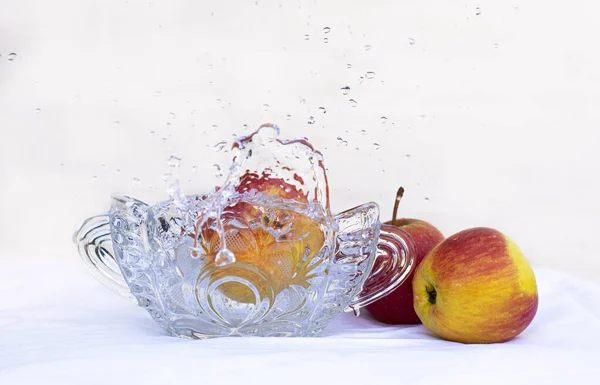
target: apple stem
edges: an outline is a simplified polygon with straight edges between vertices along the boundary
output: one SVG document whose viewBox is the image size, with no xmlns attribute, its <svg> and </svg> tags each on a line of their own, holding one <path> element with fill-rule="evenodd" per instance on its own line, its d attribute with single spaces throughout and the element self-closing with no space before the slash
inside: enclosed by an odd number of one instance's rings
<svg viewBox="0 0 600 385">
<path fill-rule="evenodd" d="M 398 191 L 397 191 L 395 203 L 393 208 L 392 225 L 396 227 L 396 220 L 398 208 L 400 202 L 402 198 L 404 193 L 404 189 L 403 187 L 399 187 Z"/>
</svg>

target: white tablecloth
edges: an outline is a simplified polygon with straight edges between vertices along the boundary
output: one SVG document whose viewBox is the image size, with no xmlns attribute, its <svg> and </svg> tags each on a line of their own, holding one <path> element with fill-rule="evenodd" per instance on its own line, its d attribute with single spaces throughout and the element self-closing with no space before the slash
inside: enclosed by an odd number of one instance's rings
<svg viewBox="0 0 600 385">
<path fill-rule="evenodd" d="M 551 384 L 600 383 L 600 286 L 543 268 L 536 268 L 540 297 L 540 306 L 534 322 L 521 336 L 508 343 L 489 345 L 465 345 L 437 339 L 422 326 L 389 326 L 381 324 L 367 316 L 342 315 L 318 338 L 220 338 L 208 340 L 183 340 L 167 336 L 145 311 L 118 297 L 103 287 L 76 261 L 36 264 L 16 263 L 0 265 L 0 385 L 23 384 L 162 384 L 330 384 L 334 383 L 397 384 Z"/>
</svg>

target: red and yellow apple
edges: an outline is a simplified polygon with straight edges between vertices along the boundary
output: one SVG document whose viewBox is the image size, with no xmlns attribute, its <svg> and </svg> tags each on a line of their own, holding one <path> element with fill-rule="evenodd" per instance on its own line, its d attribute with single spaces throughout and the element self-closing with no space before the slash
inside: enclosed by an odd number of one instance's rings
<svg viewBox="0 0 600 385">
<path fill-rule="evenodd" d="M 390 324 L 416 324 L 420 323 L 419 318 L 415 312 L 413 304 L 413 291 L 411 282 L 413 273 L 411 273 L 403 284 L 389 294 L 373 303 L 366 306 L 366 308 L 373 317 L 382 322 Z M 403 194 L 404 190 L 401 186 L 397 193 L 393 216 L 392 220 L 385 222 L 386 225 L 391 225 L 403 230 L 411 236 L 415 244 L 416 251 L 415 260 L 415 266 L 419 265 L 428 252 L 444 239 L 443 234 L 435 227 L 424 220 L 408 218 L 395 219 L 397 214 L 398 204 Z M 385 228 L 390 231 L 393 231 L 394 227 L 389 227 Z"/>
<path fill-rule="evenodd" d="M 491 343 L 507 341 L 520 334 L 532 321 L 538 308 L 538 298 L 536 282 L 532 268 L 517 245 L 509 238 L 497 230 L 481 227 L 462 231 L 444 240 L 429 253 L 415 271 L 413 280 L 414 304 L 415 311 L 427 329 L 445 339 L 465 343 Z"/>
</svg>

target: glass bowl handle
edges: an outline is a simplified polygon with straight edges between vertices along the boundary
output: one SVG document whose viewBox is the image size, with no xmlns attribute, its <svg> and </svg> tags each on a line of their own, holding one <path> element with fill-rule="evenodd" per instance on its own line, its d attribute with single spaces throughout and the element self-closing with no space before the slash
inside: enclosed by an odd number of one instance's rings
<svg viewBox="0 0 600 385">
<path fill-rule="evenodd" d="M 344 311 L 354 311 L 356 315 L 360 308 L 370 304 L 385 296 L 401 285 L 407 279 L 414 269 L 416 251 L 413 239 L 407 232 L 397 227 L 383 224 L 380 228 L 380 233 L 377 248 L 377 252 L 371 272 L 364 284 L 362 290 L 354 300 Z"/>
<path fill-rule="evenodd" d="M 116 261 L 111 238 L 110 219 L 108 214 L 94 216 L 87 219 L 75 233 L 72 240 L 77 244 L 79 253 L 84 263 L 95 277 L 113 291 L 132 302 L 137 303 L 137 301 L 131 292 L 122 274 Z"/>
</svg>

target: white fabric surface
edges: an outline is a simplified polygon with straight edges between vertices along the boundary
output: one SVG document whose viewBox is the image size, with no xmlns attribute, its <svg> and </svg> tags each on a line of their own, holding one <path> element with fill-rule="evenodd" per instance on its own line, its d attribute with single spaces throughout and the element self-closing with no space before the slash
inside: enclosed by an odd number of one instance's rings
<svg viewBox="0 0 600 385">
<path fill-rule="evenodd" d="M 534 384 L 597 383 L 600 373 L 600 286 L 543 268 L 536 268 L 541 304 L 534 322 L 521 336 L 508 343 L 489 345 L 466 345 L 439 340 L 420 326 L 389 326 L 381 324 L 366 316 L 342 315 L 318 338 L 222 338 L 200 341 L 183 340 L 167 336 L 144 310 L 116 296 L 102 286 L 76 261 L 60 264 L 41 264 L 5 263 L 0 269 L 0 384 L 145 384 L 311 384 L 354 383 L 377 384 Z"/>
</svg>

